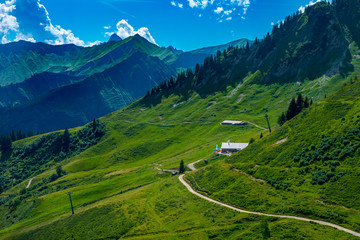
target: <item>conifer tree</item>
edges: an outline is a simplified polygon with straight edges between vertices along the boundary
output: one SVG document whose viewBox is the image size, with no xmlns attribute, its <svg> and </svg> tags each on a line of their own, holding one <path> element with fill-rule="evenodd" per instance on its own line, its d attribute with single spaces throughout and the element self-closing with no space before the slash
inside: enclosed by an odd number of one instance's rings
<svg viewBox="0 0 360 240">
<path fill-rule="evenodd" d="M 62 176 L 64 172 L 62 169 L 61 165 L 58 165 L 56 168 L 56 172 L 58 176 L 58 178 Z"/>
<path fill-rule="evenodd" d="M 198 75 L 199 73 L 200 65 L 198 64 L 196 64 L 195 69 L 195 74 Z"/>
<path fill-rule="evenodd" d="M 308 108 L 309 106 L 309 100 L 307 96 L 306 97 L 304 103 L 304 108 Z"/>
<path fill-rule="evenodd" d="M 62 138 L 63 142 L 62 140 L 63 144 L 63 149 L 67 152 L 69 148 L 70 144 L 70 135 L 68 130 L 67 127 L 64 131 Z"/>
<path fill-rule="evenodd" d="M 289 107 L 286 114 L 286 120 L 289 120 L 296 116 L 297 112 L 297 105 L 295 99 L 296 98 L 293 98 L 290 103 Z"/>
<path fill-rule="evenodd" d="M 180 164 L 179 173 L 181 174 L 185 172 L 185 168 L 183 160 L 181 160 Z"/>
<path fill-rule="evenodd" d="M 6 136 L 2 136 L 1 138 L 0 136 L 0 141 L 1 149 L 0 147 L 1 152 L 10 152 L 12 148 L 12 142 L 10 137 Z"/>
<path fill-rule="evenodd" d="M 304 101 L 302 96 L 301 93 L 300 93 L 297 98 L 297 99 L 296 103 L 297 107 L 296 115 L 301 112 L 304 106 Z"/>
<path fill-rule="evenodd" d="M 248 41 L 245 48 L 245 52 L 248 53 L 249 53 L 250 49 L 250 46 Z"/>
<path fill-rule="evenodd" d="M 278 121 L 278 123 L 281 127 L 286 121 L 286 117 L 284 113 L 283 113 L 279 116 Z"/>
<path fill-rule="evenodd" d="M 216 59 L 216 61 L 220 61 L 221 57 L 222 54 L 220 50 L 217 50 Z"/>
</svg>

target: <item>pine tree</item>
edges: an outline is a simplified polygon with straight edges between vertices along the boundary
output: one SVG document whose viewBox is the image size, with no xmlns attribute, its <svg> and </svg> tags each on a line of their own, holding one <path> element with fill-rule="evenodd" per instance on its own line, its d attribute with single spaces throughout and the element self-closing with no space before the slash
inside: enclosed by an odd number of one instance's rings
<svg viewBox="0 0 360 240">
<path fill-rule="evenodd" d="M 291 119 L 296 116 L 297 112 L 297 105 L 295 99 L 296 98 L 293 98 L 290 103 L 289 107 L 286 114 L 286 119 L 287 121 Z"/>
<path fill-rule="evenodd" d="M 260 138 L 260 139 L 263 138 L 263 133 L 261 131 Z"/>
<path fill-rule="evenodd" d="M 92 125 L 93 131 L 94 132 L 95 132 L 97 127 L 97 123 L 96 119 L 93 119 Z"/>
<path fill-rule="evenodd" d="M 16 140 L 16 135 L 14 130 L 12 130 L 10 134 L 11 141 L 16 141 L 17 139 Z"/>
<path fill-rule="evenodd" d="M 283 113 L 279 116 L 278 121 L 278 123 L 281 127 L 286 121 L 286 117 L 284 113 Z"/>
<path fill-rule="evenodd" d="M 250 49 L 249 41 L 248 43 L 247 41 L 245 49 L 245 53 L 249 53 Z"/>
<path fill-rule="evenodd" d="M 56 172 L 58 176 L 58 178 L 62 176 L 64 172 L 62 169 L 61 165 L 58 165 L 56 168 Z"/>
<path fill-rule="evenodd" d="M 313 104 L 313 100 L 311 98 L 310 100 L 310 104 L 309 102 L 310 106 Z"/>
<path fill-rule="evenodd" d="M 181 174 L 185 172 L 185 168 L 183 160 L 181 160 L 180 164 L 179 173 Z"/>
<path fill-rule="evenodd" d="M 6 136 L 2 136 L 1 138 L 0 136 L 0 141 L 1 149 L 0 147 L 1 152 L 10 152 L 12 148 L 12 142 L 10 137 Z"/>
<path fill-rule="evenodd" d="M 296 111 L 296 115 L 301 112 L 304 106 L 304 101 L 302 96 L 301 93 L 300 93 L 297 98 L 296 104 L 297 108 Z"/>
<path fill-rule="evenodd" d="M 307 96 L 306 97 L 304 103 L 304 108 L 308 108 L 309 106 L 309 100 Z"/>
<path fill-rule="evenodd" d="M 199 73 L 200 65 L 198 64 L 196 64 L 195 69 L 195 74 L 198 75 Z"/>
<path fill-rule="evenodd" d="M 65 129 L 62 137 L 63 146 L 63 150 L 67 152 L 69 148 L 70 144 L 70 135 L 68 129 Z"/>
<path fill-rule="evenodd" d="M 220 50 L 217 50 L 216 57 L 216 61 L 220 61 L 221 57 L 222 54 Z"/>
</svg>

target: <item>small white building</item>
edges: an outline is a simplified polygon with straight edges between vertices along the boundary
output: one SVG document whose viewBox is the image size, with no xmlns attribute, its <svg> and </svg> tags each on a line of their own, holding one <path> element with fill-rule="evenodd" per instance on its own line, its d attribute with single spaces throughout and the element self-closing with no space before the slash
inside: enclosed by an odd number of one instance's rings
<svg viewBox="0 0 360 240">
<path fill-rule="evenodd" d="M 221 153 L 232 153 L 240 151 L 245 148 L 250 144 L 248 143 L 232 143 L 229 141 L 225 143 L 222 143 L 221 149 Z"/>
<path fill-rule="evenodd" d="M 242 121 L 226 120 L 222 122 L 221 121 L 221 125 L 245 125 L 248 123 L 243 121 Z"/>
</svg>

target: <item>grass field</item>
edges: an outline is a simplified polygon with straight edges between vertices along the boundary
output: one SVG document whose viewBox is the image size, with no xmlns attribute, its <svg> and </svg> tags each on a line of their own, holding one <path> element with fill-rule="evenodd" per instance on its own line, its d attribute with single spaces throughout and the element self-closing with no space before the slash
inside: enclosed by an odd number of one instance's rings
<svg viewBox="0 0 360 240">
<path fill-rule="evenodd" d="M 360 141 L 359 137 L 360 127 L 360 100 L 359 96 L 360 80 L 343 87 L 341 91 L 327 99 L 312 106 L 309 111 L 304 112 L 269 136 L 262 139 L 232 157 L 202 169 L 187 176 L 188 181 L 199 191 L 206 193 L 211 197 L 248 210 L 279 214 L 290 214 L 311 217 L 315 219 L 322 219 L 343 225 L 356 231 L 360 231 L 360 206 L 357 200 L 360 188 L 359 173 Z"/>
<path fill-rule="evenodd" d="M 236 239 L 261 239 L 267 222 L 272 239 L 354 239 L 351 235 L 312 223 L 256 217 L 237 213 L 209 203 L 190 194 L 177 178 L 158 170 L 178 167 L 182 159 L 187 164 L 200 159 L 210 159 L 207 167 L 202 160 L 195 166 L 202 169 L 187 176 L 193 187 L 215 198 L 247 209 L 277 213 L 290 213 L 332 221 L 358 231 L 359 207 L 349 195 L 358 190 L 354 180 L 358 170 L 348 161 L 335 169 L 350 171 L 334 184 L 312 185 L 311 180 L 315 165 L 301 175 L 292 160 L 293 155 L 303 147 L 308 147 L 311 140 L 302 136 L 288 135 L 294 131 L 304 131 L 305 124 L 297 126 L 302 117 L 312 120 L 328 117 L 323 99 L 353 79 L 358 71 L 359 63 L 354 60 L 355 72 L 345 78 L 338 75 L 331 78 L 325 77 L 301 83 L 293 83 L 266 85 L 257 84 L 255 80 L 260 73 L 249 74 L 242 84 L 228 87 L 225 92 L 219 92 L 203 97 L 193 91 L 186 100 L 181 95 L 173 94 L 156 105 L 146 107 L 139 102 L 99 119 L 106 124 L 106 133 L 100 142 L 75 156 L 64 160 L 60 163 L 67 174 L 51 182 L 43 181 L 55 173 L 55 166 L 34 177 L 30 188 L 24 189 L 30 178 L 5 192 L 0 199 L 0 239 L 7 239 L 67 239 Z M 304 113 L 281 128 L 275 125 L 277 118 L 287 107 L 288 101 L 299 92 L 319 103 L 314 105 L 309 113 Z M 252 138 L 257 140 L 248 149 L 230 159 L 222 158 L 213 159 L 215 146 L 230 139 L 233 142 L 248 142 Z M 218 123 L 224 120 L 240 120 L 253 122 L 266 128 L 265 112 L 269 114 L 271 126 L 278 130 L 271 134 L 250 124 L 245 126 L 223 126 Z M 14 143 L 14 147 L 23 147 L 36 141 L 40 135 Z M 328 124 L 345 125 L 338 132 L 344 131 L 350 118 L 346 117 L 344 124 L 334 116 L 334 120 Z M 339 99 L 352 107 L 359 102 L 337 94 Z M 70 217 L 69 191 L 71 192 L 76 214 Z M 273 147 L 273 143 L 289 136 L 289 141 Z M 267 183 L 273 176 L 278 176 L 277 182 Z M 295 139 L 301 139 L 295 148 L 291 147 Z M 342 105 L 331 109 L 335 114 Z M 305 133 L 318 127 L 314 124 Z M 350 188 L 346 191 L 341 188 L 345 184 Z M 265 137 L 258 141 L 261 131 Z M 76 135 L 78 128 L 69 131 Z M 344 196 L 350 203 L 340 199 Z"/>
</svg>

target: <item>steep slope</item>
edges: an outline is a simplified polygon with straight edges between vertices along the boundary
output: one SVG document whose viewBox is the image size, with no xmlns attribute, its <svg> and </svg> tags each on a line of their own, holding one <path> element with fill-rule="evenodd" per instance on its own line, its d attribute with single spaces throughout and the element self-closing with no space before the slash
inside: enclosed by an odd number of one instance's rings
<svg viewBox="0 0 360 240">
<path fill-rule="evenodd" d="M 113 41 L 117 42 L 118 41 L 122 41 L 122 37 L 121 39 L 117 34 L 112 34 L 109 39 L 108 42 L 112 42 Z"/>
<path fill-rule="evenodd" d="M 10 108 L 25 102 L 32 100 L 36 98 L 44 95 L 48 93 L 52 90 L 65 86 L 73 84 L 84 79 L 77 77 L 73 77 L 60 73 L 42 72 L 44 73 L 35 74 L 30 78 L 20 83 L 8 85 L 0 88 L 0 108 Z"/>
<path fill-rule="evenodd" d="M 360 80 L 349 82 L 337 93 L 329 98 L 312 106 L 309 111 L 304 112 L 270 135 L 260 140 L 234 156 L 224 161 L 198 171 L 187 178 L 195 188 L 211 197 L 248 210 L 287 215 L 292 214 L 327 220 L 350 228 L 359 231 L 360 227 L 358 220 L 360 215 L 360 206 L 357 200 L 360 187 L 359 175 L 360 143 L 359 135 L 360 131 Z"/>
<path fill-rule="evenodd" d="M 9 110 L 1 110 L 3 118 L 0 129 L 20 129 L 38 131 L 47 131 L 59 128 L 66 128 L 84 124 L 94 119 L 126 106 L 138 98 L 142 96 L 150 89 L 161 82 L 166 81 L 170 76 L 175 74 L 174 70 L 155 57 L 150 57 L 143 53 L 134 53 L 131 57 L 115 66 L 101 73 L 92 76 L 78 83 L 58 89 L 36 100 Z"/>
<path fill-rule="evenodd" d="M 53 46 L 42 43 L 33 43 L 22 41 L 12 43 L 0 45 L 0 86 L 5 86 L 7 85 L 21 82 L 35 74 L 47 71 L 58 72 L 65 71 L 70 66 L 74 64 L 73 58 L 79 55 L 83 48 L 72 45 Z"/>
</svg>

